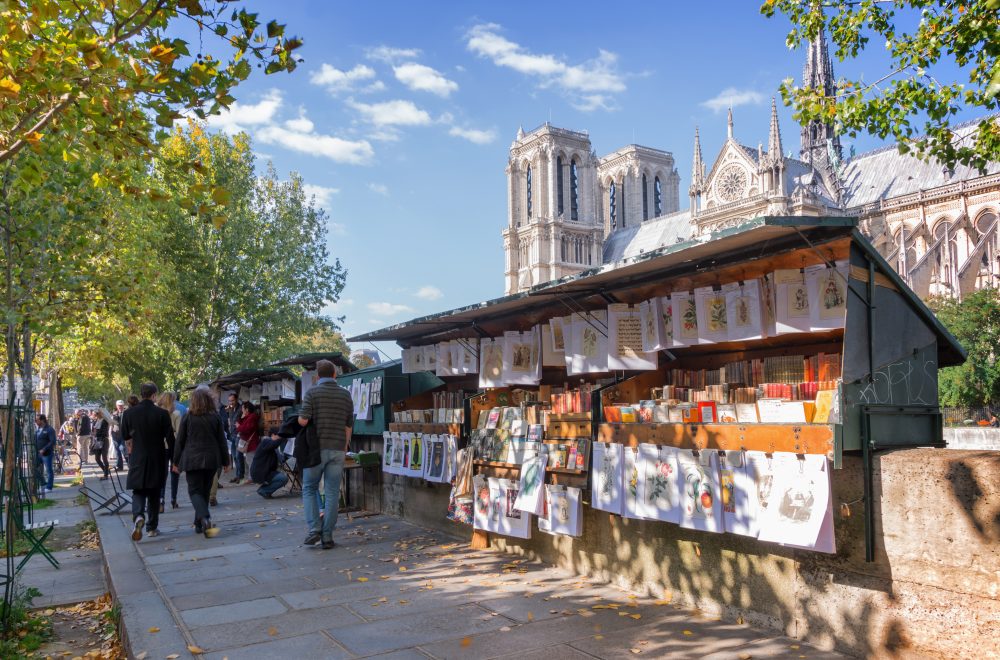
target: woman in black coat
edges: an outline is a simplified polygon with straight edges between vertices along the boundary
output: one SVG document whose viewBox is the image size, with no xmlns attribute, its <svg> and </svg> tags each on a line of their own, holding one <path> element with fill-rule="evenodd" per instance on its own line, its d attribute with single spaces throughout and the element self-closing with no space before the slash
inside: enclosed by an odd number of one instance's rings
<svg viewBox="0 0 1000 660">
<path fill-rule="evenodd" d="M 219 531 L 211 522 L 209 508 L 209 498 L 214 476 L 220 465 L 228 471 L 229 461 L 229 452 L 224 430 L 211 389 L 200 385 L 192 394 L 190 408 L 181 421 L 173 455 L 173 468 L 174 473 L 185 472 L 189 496 L 195 511 L 195 533 L 204 533 L 207 539 L 214 537 Z"/>
</svg>

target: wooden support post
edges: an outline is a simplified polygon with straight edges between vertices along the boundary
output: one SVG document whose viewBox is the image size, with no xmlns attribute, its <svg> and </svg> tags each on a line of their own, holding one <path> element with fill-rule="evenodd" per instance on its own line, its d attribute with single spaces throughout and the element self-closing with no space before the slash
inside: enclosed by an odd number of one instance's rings
<svg viewBox="0 0 1000 660">
<path fill-rule="evenodd" d="M 484 550 L 489 548 L 489 537 L 488 533 L 482 530 L 473 530 L 473 534 L 470 546 L 472 550 Z"/>
</svg>

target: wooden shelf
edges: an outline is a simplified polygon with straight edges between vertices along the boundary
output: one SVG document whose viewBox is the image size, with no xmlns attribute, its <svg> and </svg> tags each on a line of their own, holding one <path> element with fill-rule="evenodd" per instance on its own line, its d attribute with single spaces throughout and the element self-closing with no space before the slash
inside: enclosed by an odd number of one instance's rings
<svg viewBox="0 0 1000 660">
<path fill-rule="evenodd" d="M 550 423 L 557 422 L 589 422 L 592 418 L 591 412 L 577 413 L 562 413 L 558 414 L 549 412 L 546 417 Z"/>
<path fill-rule="evenodd" d="M 633 446 L 644 443 L 672 446 L 690 449 L 754 450 L 768 452 L 786 452 L 808 454 L 819 454 L 831 456 L 834 448 L 834 426 L 826 424 L 655 424 L 601 424 L 597 439 L 604 442 L 615 442 Z"/>
<path fill-rule="evenodd" d="M 389 423 L 389 429 L 393 432 L 403 432 L 429 434 L 445 434 L 457 436 L 462 436 L 462 424 L 424 423 Z"/>
<path fill-rule="evenodd" d="M 545 468 L 546 482 L 556 485 L 562 485 L 581 488 L 585 488 L 587 484 L 587 471 L 570 470 L 561 468 Z M 501 462 L 474 460 L 474 466 L 479 467 L 479 472 L 493 477 L 516 480 L 520 478 L 520 471 L 521 465 Z"/>
</svg>

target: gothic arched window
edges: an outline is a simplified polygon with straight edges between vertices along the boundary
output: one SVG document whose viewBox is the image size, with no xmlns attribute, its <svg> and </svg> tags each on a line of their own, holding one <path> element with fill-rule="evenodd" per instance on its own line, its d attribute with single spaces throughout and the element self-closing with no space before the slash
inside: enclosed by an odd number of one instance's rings
<svg viewBox="0 0 1000 660">
<path fill-rule="evenodd" d="M 570 165 L 570 200 L 571 220 L 577 221 L 579 219 L 578 214 L 578 177 L 577 164 L 575 159 L 572 159 Z"/>
<path fill-rule="evenodd" d="M 564 189 L 563 166 L 563 161 L 561 156 L 558 156 L 556 165 L 557 173 L 557 211 L 560 216 L 564 213 Z"/>
<path fill-rule="evenodd" d="M 625 177 L 623 176 L 620 187 L 620 206 L 621 226 L 624 228 L 626 225 L 626 194 Z"/>
<path fill-rule="evenodd" d="M 609 215 L 610 225 L 613 230 L 617 226 L 617 188 L 615 182 L 611 180 L 609 190 Z"/>
<path fill-rule="evenodd" d="M 659 217 L 662 213 L 662 189 L 659 177 L 657 176 L 654 180 L 654 217 Z"/>
<path fill-rule="evenodd" d="M 526 212 L 529 219 L 532 217 L 532 170 L 529 164 L 526 171 Z"/>
<path fill-rule="evenodd" d="M 643 221 L 647 220 L 649 219 L 648 210 L 648 192 L 647 177 L 645 173 L 643 173 L 642 178 L 642 207 Z"/>
</svg>

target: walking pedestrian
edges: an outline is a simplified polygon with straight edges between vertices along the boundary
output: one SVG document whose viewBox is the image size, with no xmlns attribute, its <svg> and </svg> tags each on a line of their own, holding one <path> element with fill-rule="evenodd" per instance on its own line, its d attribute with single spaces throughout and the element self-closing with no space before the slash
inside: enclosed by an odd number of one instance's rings
<svg viewBox="0 0 1000 660">
<path fill-rule="evenodd" d="M 172 470 L 174 474 L 185 472 L 189 496 L 195 511 L 194 527 L 196 532 L 210 538 L 217 535 L 218 529 L 212 524 L 209 507 L 211 484 L 219 467 L 229 471 L 229 453 L 222 422 L 218 414 L 214 398 L 210 389 L 205 386 L 198 386 L 192 394 L 189 411 L 181 421 L 172 459 Z"/>
<path fill-rule="evenodd" d="M 259 428 L 260 424 L 260 416 L 255 405 L 248 400 L 242 403 L 242 411 L 236 429 L 240 439 L 237 449 L 243 456 L 243 460 L 247 472 L 245 481 L 250 482 L 249 473 L 249 467 L 252 463 L 257 448 L 260 442 Z"/>
<path fill-rule="evenodd" d="M 125 449 L 125 444 L 121 434 L 121 417 L 125 409 L 125 404 L 123 400 L 117 400 L 115 406 L 115 410 L 112 414 L 111 437 L 115 448 L 116 458 L 116 470 L 120 472 L 127 461 L 127 457 Z"/>
<path fill-rule="evenodd" d="M 44 465 L 45 479 L 42 489 L 42 496 L 47 491 L 52 491 L 54 487 L 53 456 L 56 446 L 56 432 L 49 423 L 46 416 L 42 414 L 37 414 L 35 419 L 36 427 L 35 439 L 36 459 L 36 474 L 40 483 L 42 479 L 42 469 Z"/>
<path fill-rule="evenodd" d="M 351 438 L 353 422 L 353 405 L 350 392 L 336 383 L 334 364 L 327 360 L 319 360 L 316 366 L 318 378 L 316 385 L 307 392 L 299 412 L 298 422 L 302 426 L 314 425 L 319 447 L 319 460 L 317 464 L 303 467 L 303 497 L 308 533 L 304 543 L 311 546 L 321 541 L 323 550 L 335 547 L 332 535 L 335 528 L 338 514 L 340 482 L 342 477 L 345 457 Z M 318 488 L 321 478 L 324 482 L 325 502 L 325 511 L 321 525 L 318 507 Z"/>
<path fill-rule="evenodd" d="M 237 431 L 237 426 L 242 409 L 238 398 L 235 393 L 229 393 L 227 400 L 227 404 L 225 408 L 226 418 L 226 431 L 229 442 L 231 456 L 233 460 L 232 464 L 235 472 L 234 477 L 230 482 L 236 484 L 244 477 L 245 467 L 242 454 L 238 451 L 239 435 Z"/>
<path fill-rule="evenodd" d="M 158 536 L 159 495 L 166 479 L 167 459 L 166 448 L 173 450 L 175 439 L 169 413 L 153 404 L 153 398 L 158 391 L 154 383 L 144 383 L 140 388 L 141 402 L 125 411 L 122 417 L 122 436 L 129 445 L 129 469 L 126 485 L 132 491 L 133 541 L 141 541 L 144 524 L 148 536 Z"/>
<path fill-rule="evenodd" d="M 77 450 L 80 456 L 81 475 L 84 467 L 88 461 L 89 450 L 92 431 L 91 424 L 91 420 L 86 410 L 81 408 L 76 412 L 76 430 Z"/>
<path fill-rule="evenodd" d="M 74 447 L 76 442 L 76 419 L 74 414 L 64 421 L 59 432 L 59 439 L 62 443 L 63 446 L 70 448 Z M 57 447 L 57 450 L 61 451 L 61 447 Z M 64 465 L 64 471 L 66 468 Z M 82 473 L 82 465 L 81 468 Z"/>
<path fill-rule="evenodd" d="M 90 444 L 90 449 L 95 461 L 102 470 L 103 476 L 99 479 L 102 481 L 109 479 L 110 475 L 108 457 L 110 438 L 110 425 L 99 409 L 92 411 L 92 438 Z"/>
<path fill-rule="evenodd" d="M 169 413 L 175 438 L 177 436 L 182 418 L 182 412 L 177 408 L 175 396 L 173 392 L 163 392 L 158 399 L 157 405 Z M 179 473 L 170 469 L 169 473 L 171 494 L 171 505 L 172 509 L 178 509 L 177 497 L 177 493 L 179 482 Z M 161 490 L 159 506 L 160 508 L 160 514 L 164 512 L 165 504 L 166 480 Z M 173 448 L 168 448 L 167 455 L 168 469 L 172 466 L 173 460 Z"/>
</svg>

